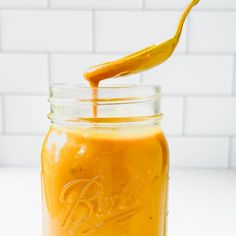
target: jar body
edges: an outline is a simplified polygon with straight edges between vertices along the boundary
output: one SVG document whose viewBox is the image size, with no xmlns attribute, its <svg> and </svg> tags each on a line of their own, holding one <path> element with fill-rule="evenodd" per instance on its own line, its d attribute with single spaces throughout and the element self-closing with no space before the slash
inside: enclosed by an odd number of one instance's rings
<svg viewBox="0 0 236 236">
<path fill-rule="evenodd" d="M 102 127 L 93 126 L 72 128 L 52 126 L 47 134 L 42 151 L 42 178 L 44 213 L 44 236 L 137 236 L 165 236 L 167 211 L 168 169 L 169 169 L 168 148 L 165 137 L 158 124 L 144 126 Z"/>
</svg>

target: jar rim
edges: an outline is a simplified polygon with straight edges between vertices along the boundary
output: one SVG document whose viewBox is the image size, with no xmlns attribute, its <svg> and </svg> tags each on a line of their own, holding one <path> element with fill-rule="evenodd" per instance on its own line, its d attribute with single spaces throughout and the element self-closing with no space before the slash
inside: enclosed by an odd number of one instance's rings
<svg viewBox="0 0 236 236">
<path fill-rule="evenodd" d="M 123 88 L 131 88 L 140 87 L 145 88 L 158 87 L 162 87 L 159 85 L 155 85 L 137 84 L 110 84 L 106 85 L 102 85 L 97 88 L 103 89 L 107 89 L 112 88 L 110 89 Z M 77 83 L 54 83 L 49 87 L 54 88 L 68 89 L 73 88 L 85 89 L 89 89 L 92 88 L 88 85 Z"/>
<path fill-rule="evenodd" d="M 51 111 L 48 116 L 51 122 L 59 124 L 68 123 L 78 123 L 79 125 L 98 124 L 101 126 L 109 126 L 111 123 L 115 126 L 125 125 L 125 123 L 134 124 L 151 123 L 149 122 L 159 121 L 162 117 L 160 110 L 160 102 L 162 95 L 160 86 L 144 85 L 116 85 L 102 86 L 95 89 L 97 94 L 95 99 L 93 95 L 94 90 L 91 87 L 79 84 L 72 84 L 60 83 L 58 84 L 53 84 L 50 88 L 50 95 L 49 100 Z M 98 113 L 95 117 L 92 113 L 94 104 L 96 104 Z"/>
<path fill-rule="evenodd" d="M 120 104 L 125 103 L 123 104 L 130 103 L 137 103 L 149 100 L 161 99 L 162 95 L 161 90 L 161 86 L 159 85 L 112 85 L 100 86 L 97 88 L 90 89 L 92 88 L 88 85 L 68 83 L 55 83 L 50 86 L 50 90 L 49 103 L 61 103 L 65 104 L 78 103 L 91 103 L 95 102 L 99 104 L 114 104 L 118 103 Z M 96 91 L 98 95 L 95 101 L 92 95 L 92 91 Z"/>
</svg>

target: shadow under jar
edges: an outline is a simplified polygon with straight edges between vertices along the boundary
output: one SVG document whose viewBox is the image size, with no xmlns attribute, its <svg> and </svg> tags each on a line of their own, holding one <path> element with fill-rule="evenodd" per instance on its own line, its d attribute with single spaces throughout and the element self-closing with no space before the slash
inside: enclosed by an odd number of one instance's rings
<svg viewBox="0 0 236 236">
<path fill-rule="evenodd" d="M 42 179 L 44 222 L 44 236 L 166 236 L 168 177 L 169 163 L 167 142 L 160 126 L 161 115 L 160 110 L 160 87 L 145 86 L 103 87 L 98 88 L 96 101 L 97 111 L 97 117 L 92 116 L 94 101 L 91 97 L 93 93 L 90 88 L 77 85 L 58 84 L 51 87 L 49 100 L 51 107 L 49 117 L 51 121 L 51 126 L 45 139 L 42 150 Z"/>
</svg>

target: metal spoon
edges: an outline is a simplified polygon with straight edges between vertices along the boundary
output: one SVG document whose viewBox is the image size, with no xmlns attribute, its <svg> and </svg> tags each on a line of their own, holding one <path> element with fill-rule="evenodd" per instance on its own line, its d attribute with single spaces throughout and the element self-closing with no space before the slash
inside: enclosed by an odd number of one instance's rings
<svg viewBox="0 0 236 236">
<path fill-rule="evenodd" d="M 176 32 L 174 36 L 170 39 L 160 44 L 156 45 L 156 44 L 124 57 L 120 59 L 114 61 L 108 62 L 94 66 L 85 71 L 84 76 L 89 82 L 93 86 L 98 86 L 99 82 L 102 80 L 114 77 L 118 77 L 138 73 L 143 71 L 148 70 L 164 62 L 171 56 L 175 49 L 178 44 L 181 34 L 184 23 L 189 13 L 194 6 L 197 5 L 200 0 L 193 0 L 188 6 L 183 13 L 181 18 Z"/>
</svg>

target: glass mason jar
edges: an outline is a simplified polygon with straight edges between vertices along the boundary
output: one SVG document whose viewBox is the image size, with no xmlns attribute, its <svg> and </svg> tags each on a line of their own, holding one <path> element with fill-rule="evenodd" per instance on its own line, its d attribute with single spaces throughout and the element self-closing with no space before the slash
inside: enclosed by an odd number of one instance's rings
<svg viewBox="0 0 236 236">
<path fill-rule="evenodd" d="M 96 118 L 92 114 L 94 102 L 90 88 L 77 85 L 58 84 L 51 87 L 49 100 L 51 107 L 49 117 L 51 121 L 51 126 L 45 139 L 42 150 L 42 179 L 44 222 L 44 236 L 166 236 L 168 174 L 169 165 L 168 154 L 168 145 L 160 126 L 162 115 L 160 111 L 160 102 L 161 98 L 160 87 L 144 86 L 110 87 L 98 87 L 96 103 L 97 111 Z"/>
</svg>

